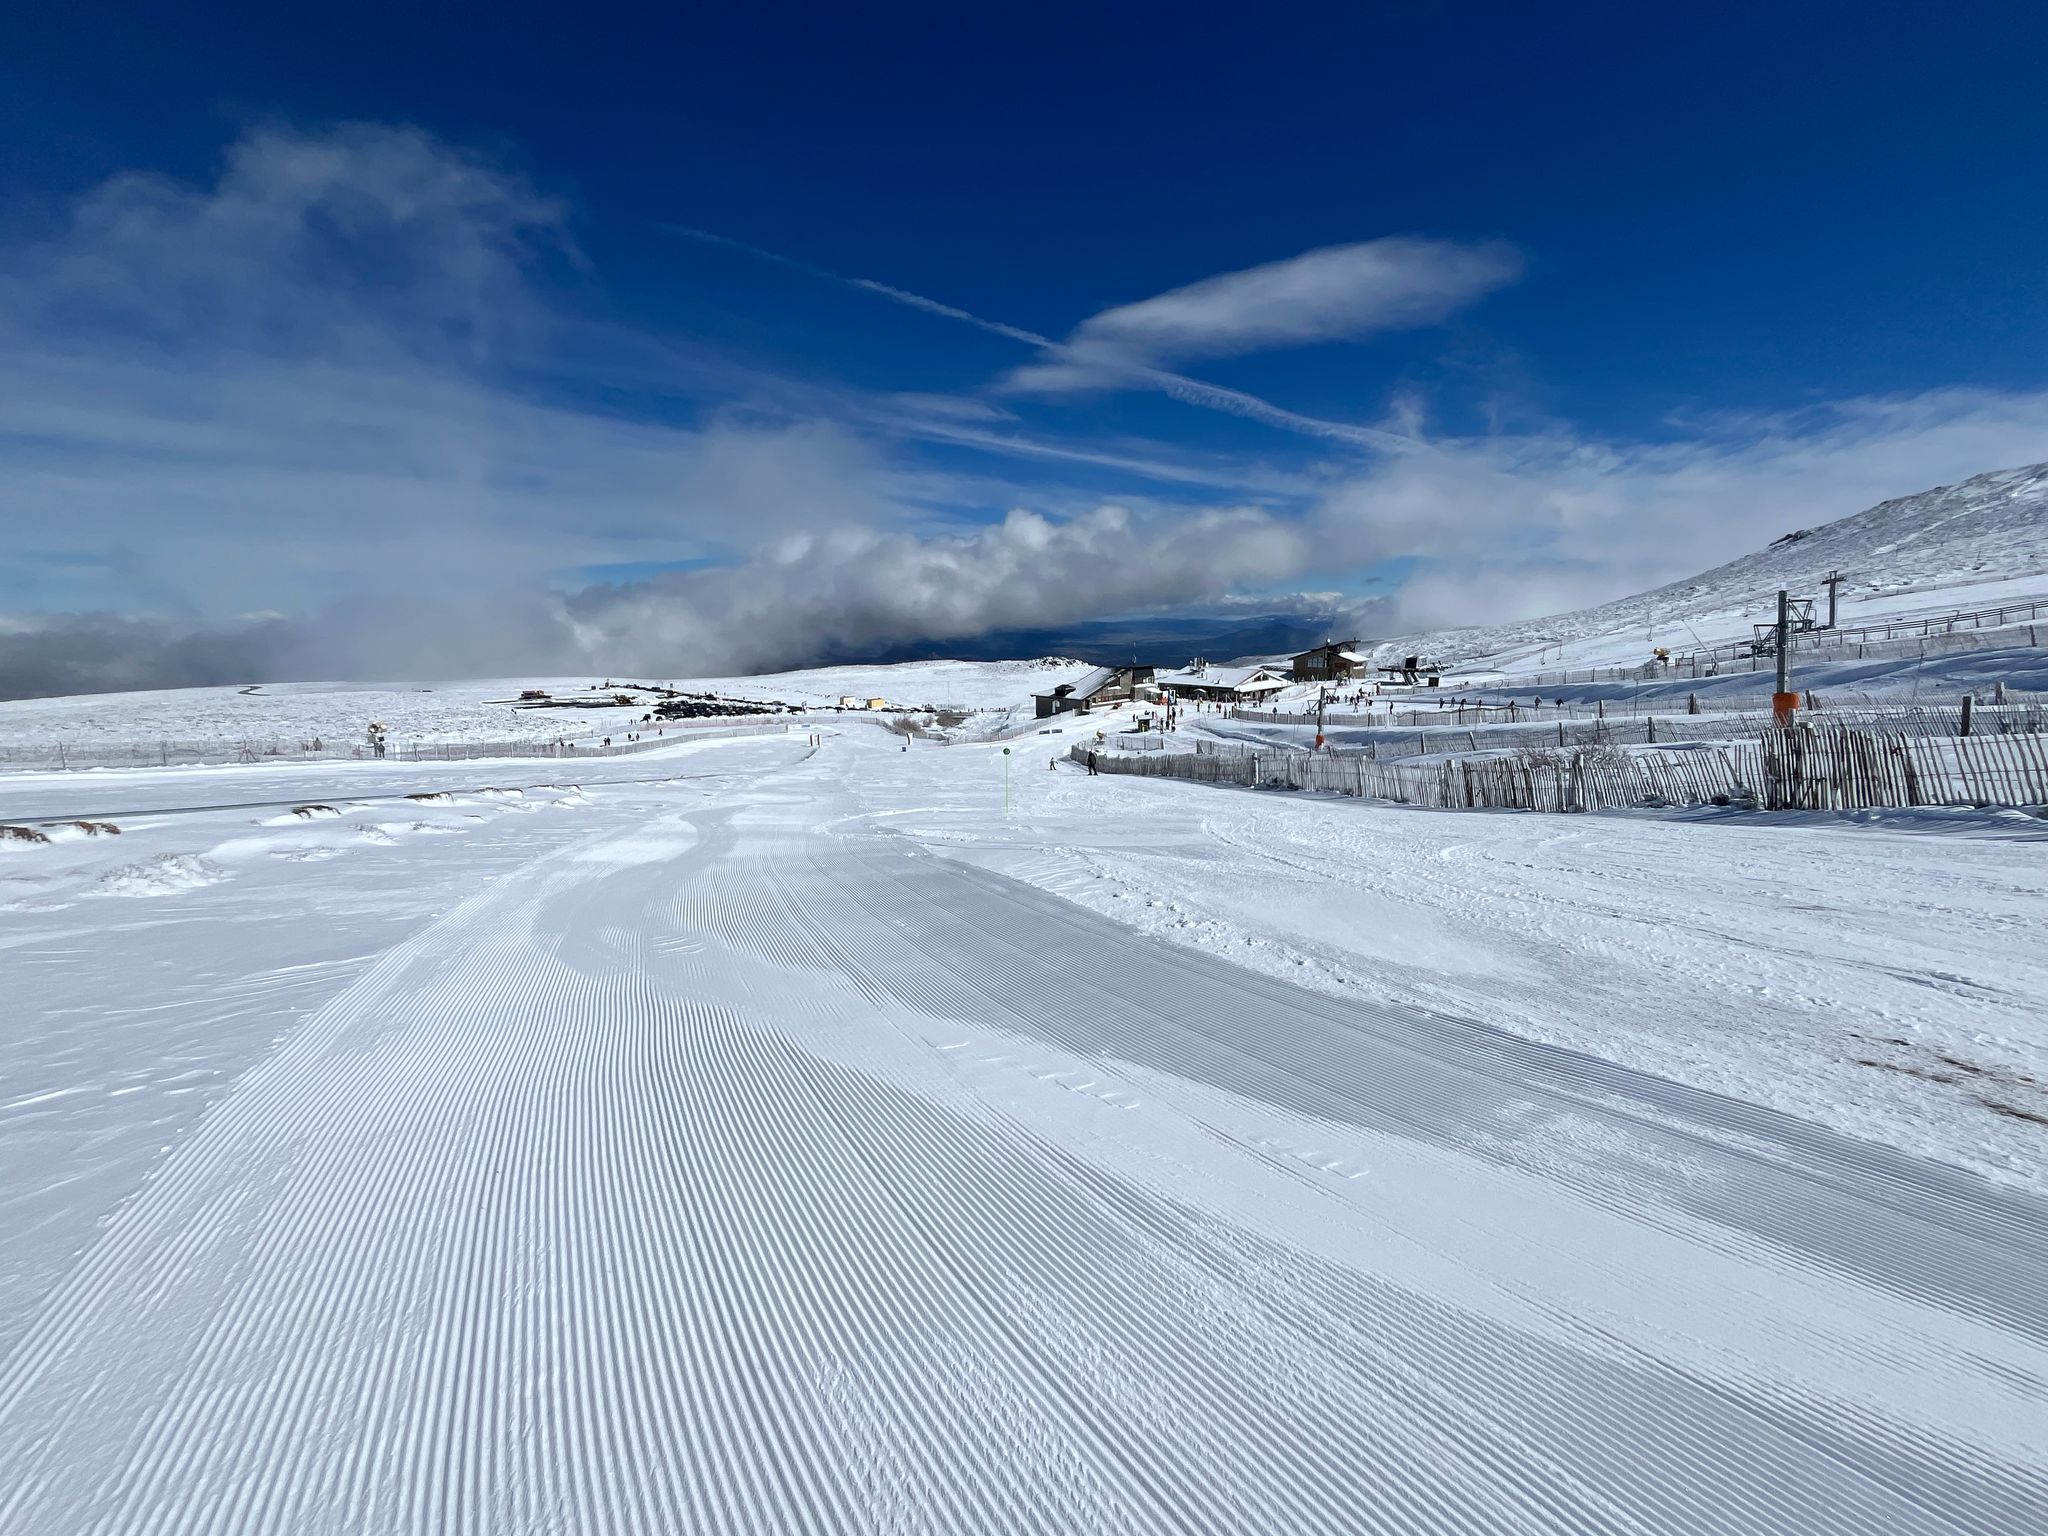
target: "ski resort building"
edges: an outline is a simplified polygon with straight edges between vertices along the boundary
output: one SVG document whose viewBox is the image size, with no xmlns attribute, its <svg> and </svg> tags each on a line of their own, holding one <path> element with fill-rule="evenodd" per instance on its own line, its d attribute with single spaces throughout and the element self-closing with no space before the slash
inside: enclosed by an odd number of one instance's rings
<svg viewBox="0 0 2048 1536">
<path fill-rule="evenodd" d="M 1157 669 L 1149 666 L 1126 666 L 1122 667 L 1098 667 L 1074 683 L 1062 684 L 1048 692 L 1034 695 L 1037 718 L 1045 718 L 1066 712 L 1085 712 L 1096 705 L 1120 702 L 1131 699 L 1138 688 L 1153 681 Z"/>
<path fill-rule="evenodd" d="M 1328 643 L 1292 656 L 1291 674 L 1294 681 L 1303 682 L 1353 679 L 1368 674 L 1371 669 L 1370 658 L 1359 649 L 1360 642 L 1354 639 Z"/>
<path fill-rule="evenodd" d="M 1178 698 L 1234 703 L 1254 701 L 1288 686 L 1288 679 L 1276 669 L 1262 665 L 1246 667 L 1216 667 L 1197 660 L 1184 669 L 1157 673 L 1154 685 Z"/>
</svg>

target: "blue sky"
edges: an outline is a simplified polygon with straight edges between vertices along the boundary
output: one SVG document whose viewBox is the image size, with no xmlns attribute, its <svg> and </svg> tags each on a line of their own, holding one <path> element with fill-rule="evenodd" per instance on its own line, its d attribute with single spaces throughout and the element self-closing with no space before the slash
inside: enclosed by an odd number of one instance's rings
<svg viewBox="0 0 2048 1536">
<path fill-rule="evenodd" d="M 0 487 L 19 532 L 0 607 L 14 631 L 81 625 L 86 611 L 188 628 L 296 625 L 294 664 L 316 668 L 628 651 L 677 670 L 1090 616 L 1126 607 L 1397 590 L 1360 620 L 1389 628 L 1534 612 L 1638 589 L 1892 494 L 2047 454 L 2043 16 L 2022 4 L 1539 8 L 1425 3 L 1198 13 L 1181 7 L 819 9 L 554 7 L 56 7 L 17 20 L 0 66 Z M 426 589 L 444 620 L 393 626 L 401 595 Z"/>
</svg>

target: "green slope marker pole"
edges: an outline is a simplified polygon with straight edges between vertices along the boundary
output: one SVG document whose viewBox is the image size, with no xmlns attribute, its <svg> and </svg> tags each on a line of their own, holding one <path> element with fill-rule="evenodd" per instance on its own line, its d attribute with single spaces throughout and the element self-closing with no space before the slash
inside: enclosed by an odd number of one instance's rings
<svg viewBox="0 0 2048 1536">
<path fill-rule="evenodd" d="M 1007 818 L 1010 806 L 1010 790 L 1009 777 L 1011 748 L 1005 746 L 1003 750 L 1004 784 L 1004 811 Z"/>
</svg>

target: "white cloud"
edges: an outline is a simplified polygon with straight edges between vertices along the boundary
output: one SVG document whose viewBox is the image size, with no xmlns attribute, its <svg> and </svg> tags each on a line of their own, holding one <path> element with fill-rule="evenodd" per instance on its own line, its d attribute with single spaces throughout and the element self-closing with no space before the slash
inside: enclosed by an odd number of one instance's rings
<svg viewBox="0 0 2048 1536">
<path fill-rule="evenodd" d="M 821 418 L 726 410 L 687 428 L 543 398 L 526 387 L 567 348 L 594 342 L 536 292 L 535 270 L 572 261 L 560 207 L 521 180 L 414 130 L 356 124 L 318 135 L 261 129 L 234 146 L 208 188 L 125 174 L 91 191 L 47 238 L 0 253 L 0 464 L 11 545 L 0 604 L 200 615 L 270 607 L 316 612 L 338 596 L 533 585 L 574 566 L 732 557 L 790 529 L 847 521 L 886 525 L 921 515 L 898 493 L 924 489 L 856 435 Z M 595 336 L 598 369 L 631 351 L 633 338 Z"/>
<path fill-rule="evenodd" d="M 945 395 L 867 397 L 573 319 L 536 289 L 536 268 L 576 280 L 563 209 L 518 177 L 412 129 L 353 125 L 320 134 L 260 129 L 233 146 L 212 186 L 120 175 L 81 198 L 60 230 L 0 253 L 0 455 L 13 557 L 0 577 L 0 604 L 209 613 L 275 606 L 314 611 L 342 591 L 387 592 L 394 585 L 534 586 L 573 567 L 723 556 L 732 560 L 789 529 L 855 524 L 885 527 L 1015 502 L 1015 486 L 894 462 L 883 445 L 906 438 L 939 441 L 1010 459 L 1081 464 L 1187 486 L 1298 494 L 1299 478 L 1146 444 L 1046 440 L 1018 428 L 1000 407 Z M 529 381 L 570 367 L 595 396 L 622 384 L 634 400 L 725 400 L 705 424 L 679 425 L 534 395 Z"/>
<path fill-rule="evenodd" d="M 1314 250 L 1289 259 L 1210 278 L 1137 303 L 1105 311 L 1084 323 L 1075 337 L 1160 359 L 1216 356 L 1433 324 L 1521 275 L 1520 257 L 1509 247 L 1495 243 L 1471 245 L 1412 237 L 1394 237 Z"/>
<path fill-rule="evenodd" d="M 821 654 L 863 654 L 914 639 L 947 640 L 1001 628 L 1056 625 L 1134 608 L 1204 600 L 1234 588 L 1285 579 L 1309 564 L 1312 552 L 1297 523 L 1257 508 L 1222 508 L 1169 516 L 1107 505 L 1061 521 L 1020 509 L 996 524 L 961 532 L 920 535 L 853 526 L 786 540 L 736 570 L 687 572 L 624 589 L 585 594 L 570 605 L 589 645 L 602 655 L 665 671 L 775 668 L 798 665 Z"/>
<path fill-rule="evenodd" d="M 1048 394 L 1158 381 L 1147 376 L 1164 367 L 1198 359 L 1364 336 L 1434 324 L 1521 276 L 1521 257 L 1512 247 L 1496 242 L 1473 244 L 1405 236 L 1316 249 L 1289 259 L 1213 277 L 1092 316 L 1040 360 L 1009 373 L 1004 386 L 1013 392 Z"/>
<path fill-rule="evenodd" d="M 543 246 L 565 251 L 562 209 L 515 176 L 477 161 L 413 129 L 351 124 L 319 136 L 258 130 L 231 147 L 217 185 L 201 190 L 150 174 L 116 175 L 79 201 L 63 234 L 17 255 L 0 274 L 0 304 L 15 325 L 74 339 L 112 341 L 129 353 L 152 347 L 215 355 L 232 351 L 279 355 L 318 349 L 324 357 L 392 355 L 474 361 L 514 341 L 535 316 L 525 296 L 522 263 Z"/>
<path fill-rule="evenodd" d="M 908 641 L 962 638 L 997 628 L 1057 625 L 1135 608 L 1200 602 L 1239 585 L 1281 580 L 1312 562 L 1299 525 L 1259 509 L 1213 509 L 1179 516 L 1106 505 L 1062 520 L 1019 509 L 997 524 L 962 531 L 919 534 L 850 523 L 772 538 L 738 566 L 688 571 L 564 596 L 526 589 L 449 594 L 428 605 L 398 594 L 364 596 L 293 619 L 231 625 L 142 621 L 102 613 L 0 625 L 0 695 L 289 678 L 489 675 L 518 670 L 617 670 L 676 676 L 785 668 L 830 655 L 865 656 Z"/>
<path fill-rule="evenodd" d="M 848 528 L 790 544 L 729 571 L 691 573 L 592 600 L 583 615 L 594 643 L 646 661 L 682 655 L 721 667 L 792 665 L 823 649 L 857 653 L 907 641 L 1068 622 L 1145 603 L 1185 604 L 1403 558 L 1419 563 L 1396 592 L 1365 605 L 1366 634 L 1535 616 L 1630 594 L 1759 548 L 1785 532 L 1855 513 L 1882 500 L 2039 457 L 2048 438 L 2048 394 L 1950 390 L 1903 397 L 1857 399 L 1794 414 L 1717 417 L 1684 443 L 1608 444 L 1569 432 L 1428 443 L 1332 484 L 1302 516 L 1244 507 L 1194 512 L 1103 507 L 1060 522 L 1019 511 L 997 526 L 941 536 Z M 802 614 L 800 637 L 778 618 Z"/>
</svg>

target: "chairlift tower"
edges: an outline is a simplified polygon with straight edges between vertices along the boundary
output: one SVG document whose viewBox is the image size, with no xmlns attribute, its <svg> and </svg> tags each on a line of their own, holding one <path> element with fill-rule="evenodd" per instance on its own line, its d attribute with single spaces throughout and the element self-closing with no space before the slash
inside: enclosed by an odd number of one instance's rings
<svg viewBox="0 0 2048 1536">
<path fill-rule="evenodd" d="M 1797 695 L 1790 691 L 1789 660 L 1793 605 L 1799 601 L 1805 601 L 1810 628 L 1811 600 L 1793 600 L 1786 589 L 1780 589 L 1777 595 L 1777 614 L 1772 643 L 1776 661 L 1776 686 L 1772 703 L 1774 722 L 1781 727 L 1790 726 L 1797 703 Z"/>
<path fill-rule="evenodd" d="M 1828 598 L 1826 630 L 1834 630 L 1837 626 L 1838 602 L 1838 590 L 1847 578 L 1837 569 L 1830 571 L 1823 579 L 1823 584 L 1827 587 Z"/>
<path fill-rule="evenodd" d="M 1818 628 L 1814 612 L 1815 599 L 1808 597 L 1794 597 L 1782 589 L 1778 595 L 1778 614 L 1772 622 L 1752 625 L 1752 654 L 1758 656 L 1780 654 L 1786 649 L 1790 635 L 1811 632 Z"/>
</svg>

